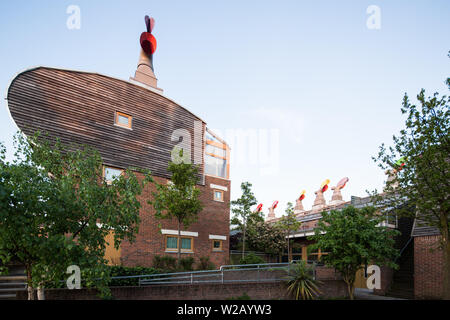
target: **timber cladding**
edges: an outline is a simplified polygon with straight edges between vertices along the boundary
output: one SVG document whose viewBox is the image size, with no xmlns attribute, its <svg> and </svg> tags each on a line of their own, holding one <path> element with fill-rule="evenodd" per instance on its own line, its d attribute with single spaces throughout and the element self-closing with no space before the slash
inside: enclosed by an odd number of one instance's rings
<svg viewBox="0 0 450 320">
<path fill-rule="evenodd" d="M 65 144 L 83 144 L 92 146 L 99 151 L 106 165 L 121 168 L 135 167 L 150 169 L 153 175 L 168 178 L 167 165 L 171 158 L 171 151 L 180 141 L 171 141 L 172 133 L 178 129 L 187 130 L 191 136 L 191 159 L 203 159 L 204 145 L 194 147 L 194 124 L 197 120 L 201 125 L 201 143 L 204 139 L 205 122 L 168 98 L 132 83 L 98 74 L 42 67 L 21 72 L 13 80 L 7 92 L 8 106 L 12 117 L 20 129 L 28 136 L 37 131 L 48 133 L 50 137 L 57 137 Z M 132 116 L 132 129 L 126 128 L 115 125 L 116 111 Z M 203 174 L 203 164 L 199 173 Z"/>
</svg>

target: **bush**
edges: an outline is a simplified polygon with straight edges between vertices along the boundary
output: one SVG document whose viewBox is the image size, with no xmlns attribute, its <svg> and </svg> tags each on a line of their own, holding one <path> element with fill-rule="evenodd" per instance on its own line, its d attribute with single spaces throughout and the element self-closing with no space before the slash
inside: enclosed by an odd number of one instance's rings
<svg viewBox="0 0 450 320">
<path fill-rule="evenodd" d="M 210 257 L 206 256 L 202 257 L 200 257 L 197 267 L 197 270 L 212 270 L 216 269 L 216 266 L 210 261 Z"/>
<path fill-rule="evenodd" d="M 236 297 L 232 297 L 225 299 L 228 300 L 251 300 L 250 296 L 248 296 L 248 294 L 244 292 L 243 295 Z"/>
<path fill-rule="evenodd" d="M 177 270 L 177 262 L 175 258 L 170 256 L 163 256 L 155 255 L 153 261 L 153 267 L 162 271 L 163 272 L 172 272 L 176 270 Z"/>
<path fill-rule="evenodd" d="M 160 271 L 154 268 L 138 267 L 134 267 L 112 266 L 108 266 L 111 277 L 122 276 L 130 276 L 141 275 L 156 274 L 160 272 Z M 140 284 L 138 278 L 132 278 L 130 279 L 111 279 L 108 284 L 108 286 L 136 286 Z"/>
<path fill-rule="evenodd" d="M 194 262 L 194 258 L 192 257 L 185 257 L 187 258 L 182 258 L 180 259 L 179 268 L 177 268 L 181 271 L 192 271 L 194 270 L 193 266 Z"/>
<path fill-rule="evenodd" d="M 305 300 L 313 299 L 319 296 L 320 292 L 318 288 L 320 282 L 314 279 L 313 272 L 312 268 L 306 265 L 305 261 L 301 261 L 294 264 L 287 268 L 288 276 L 286 277 L 288 289 L 287 289 L 290 294 L 293 295 L 296 300 L 300 299 Z"/>
<path fill-rule="evenodd" d="M 239 264 L 261 264 L 266 263 L 264 259 L 258 256 L 257 256 L 253 253 L 249 253 L 249 254 L 244 256 L 244 258 L 241 258 L 239 262 Z"/>
</svg>

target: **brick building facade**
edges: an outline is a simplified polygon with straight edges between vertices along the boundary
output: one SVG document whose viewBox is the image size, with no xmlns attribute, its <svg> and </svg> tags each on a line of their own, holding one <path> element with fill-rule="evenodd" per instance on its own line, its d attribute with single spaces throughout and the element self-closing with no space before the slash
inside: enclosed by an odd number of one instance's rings
<svg viewBox="0 0 450 320">
<path fill-rule="evenodd" d="M 441 237 L 438 229 L 420 220 L 420 216 L 415 218 L 398 217 L 393 213 L 386 215 L 385 226 L 398 229 L 402 235 L 397 236 L 395 245 L 401 254 L 396 262 L 399 266 L 398 271 L 385 267 L 381 267 L 381 289 L 373 291 L 378 294 L 413 299 L 442 299 L 443 293 L 444 269 L 444 254 L 440 244 Z M 343 201 L 340 195 L 333 194 L 332 199 L 328 204 L 320 193 L 311 210 L 304 210 L 301 200 L 297 199 L 295 210 L 297 220 L 301 222 L 300 229 L 292 233 L 291 237 L 294 241 L 289 253 L 289 260 L 301 260 L 315 261 L 319 260 L 323 252 L 309 252 L 308 247 L 312 242 L 306 238 L 314 234 L 314 230 L 321 217 L 321 212 L 343 208 L 350 205 L 360 207 L 371 205 L 370 197 L 361 198 L 352 196 L 350 201 Z M 363 269 L 357 273 L 356 288 L 366 288 L 365 282 L 367 275 Z M 278 221 L 272 208 L 270 208 L 267 220 L 272 223 Z M 286 252 L 283 256 L 283 261 L 288 261 L 288 256 Z"/>
<path fill-rule="evenodd" d="M 182 258 L 187 257 L 193 257 L 197 261 L 202 257 L 209 257 L 211 262 L 218 266 L 228 264 L 229 240 L 229 221 L 230 181 L 222 179 L 216 177 L 206 176 L 204 185 L 197 186 L 201 189 L 200 199 L 205 208 L 199 213 L 197 222 L 193 223 L 187 230 L 182 229 L 182 235 L 187 235 L 193 239 L 193 252 L 182 252 Z M 152 266 L 154 255 L 168 255 L 174 257 L 178 256 L 176 251 L 170 251 L 166 249 L 166 236 L 177 232 L 177 222 L 173 220 L 159 220 L 154 217 L 155 212 L 152 206 L 147 204 L 147 200 L 151 198 L 151 192 L 157 191 L 153 184 L 148 184 L 141 195 L 140 199 L 142 206 L 140 213 L 141 220 L 139 232 L 134 243 L 124 242 L 121 246 L 120 251 L 119 260 L 113 260 L 112 263 L 117 263 L 127 266 Z M 214 193 L 218 185 L 225 189 L 223 201 L 218 201 L 214 200 Z M 155 177 L 155 180 L 159 183 L 166 183 L 167 179 Z M 221 241 L 221 248 L 217 249 L 213 247 L 215 241 Z"/>
<path fill-rule="evenodd" d="M 341 189 L 349 179 L 345 178 L 340 181 L 345 181 L 339 188 L 339 183 L 330 190 L 334 190 L 330 202 L 326 201 L 324 194 L 327 189 L 328 179 L 319 190 L 315 192 L 316 196 L 314 203 L 311 209 L 305 210 L 302 203 L 302 197 L 296 200 L 295 210 L 294 211 L 297 221 L 301 222 L 300 228 L 291 233 L 290 237 L 293 241 L 289 253 L 284 252 L 280 261 L 285 262 L 295 260 L 302 260 L 310 262 L 320 262 L 321 258 L 325 253 L 320 250 L 312 251 L 309 248 L 314 242 L 308 239 L 308 237 L 314 235 L 314 231 L 322 217 L 322 211 L 340 210 L 348 206 L 352 206 L 359 208 L 371 205 L 371 201 L 370 197 L 360 197 L 352 196 L 350 201 L 344 201 L 341 193 Z M 384 295 L 389 291 L 393 276 L 393 272 L 391 268 L 381 266 L 381 289 L 374 290 L 374 293 Z M 361 268 L 357 273 L 355 281 L 355 287 L 360 288 L 367 289 L 367 282 L 368 274 L 362 265 Z M 398 228 L 397 220 L 395 216 L 387 214 L 382 224 L 390 228 Z M 280 219 L 276 217 L 272 208 L 269 208 L 269 213 L 267 217 L 267 222 L 274 223 Z M 335 272 L 333 268 L 327 272 Z M 400 242 L 400 247 L 404 244 Z"/>
<path fill-rule="evenodd" d="M 433 235 L 431 236 L 422 236 L 414 238 L 414 285 L 415 297 L 418 299 L 437 299 L 441 298 L 443 293 L 444 265 L 444 258 L 442 249 L 439 248 L 440 236 Z"/>
</svg>

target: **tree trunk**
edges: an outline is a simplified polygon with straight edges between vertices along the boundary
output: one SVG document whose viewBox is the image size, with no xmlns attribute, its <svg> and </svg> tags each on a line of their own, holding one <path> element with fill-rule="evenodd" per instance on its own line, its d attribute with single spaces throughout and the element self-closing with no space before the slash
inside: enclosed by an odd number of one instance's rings
<svg viewBox="0 0 450 320">
<path fill-rule="evenodd" d="M 26 265 L 27 281 L 28 301 L 29 300 L 35 300 L 34 289 L 32 285 L 31 267 L 31 265 Z"/>
<path fill-rule="evenodd" d="M 441 212 L 441 224 L 442 244 L 444 264 L 443 273 L 444 271 L 443 292 L 443 296 L 442 296 L 444 300 L 450 300 L 450 244 L 448 224 L 448 220 L 446 212 Z"/>
<path fill-rule="evenodd" d="M 347 285 L 347 288 L 350 300 L 354 300 L 354 292 L 353 283 L 347 282 L 346 281 Z"/>
<path fill-rule="evenodd" d="M 246 230 L 246 225 L 244 222 L 243 229 L 243 241 L 242 254 L 242 258 L 246 257 L 245 256 L 245 246 Z"/>
<path fill-rule="evenodd" d="M 289 235 L 289 231 L 287 234 L 287 252 L 288 262 L 289 264 L 291 260 L 290 259 L 290 250 Z"/>
<path fill-rule="evenodd" d="M 45 295 L 44 288 L 41 284 L 37 289 L 37 296 L 38 300 L 45 300 Z"/>
<path fill-rule="evenodd" d="M 343 279 L 346 284 L 347 284 L 347 288 L 350 300 L 354 300 L 354 285 L 355 277 L 345 276 L 344 274 Z"/>
</svg>

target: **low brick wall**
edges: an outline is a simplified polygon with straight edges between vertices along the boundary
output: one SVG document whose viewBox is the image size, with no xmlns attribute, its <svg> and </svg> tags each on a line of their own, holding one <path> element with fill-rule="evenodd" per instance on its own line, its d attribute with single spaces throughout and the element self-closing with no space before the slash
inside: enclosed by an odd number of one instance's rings
<svg viewBox="0 0 450 320">
<path fill-rule="evenodd" d="M 342 280 L 342 278 L 341 274 L 334 269 L 334 268 L 322 266 L 317 266 L 315 270 L 317 280 Z"/>
<path fill-rule="evenodd" d="M 179 285 L 154 285 L 142 287 L 112 287 L 111 292 L 114 299 L 121 300 L 223 300 L 247 294 L 252 300 L 291 299 L 287 294 L 286 284 L 282 282 L 269 282 L 253 283 L 248 282 L 244 283 L 187 284 Z M 100 299 L 97 295 L 96 290 L 82 289 L 78 290 L 58 289 L 46 289 L 45 294 L 47 300 L 95 300 Z M 340 280 L 324 280 L 320 288 L 322 298 L 341 298 L 347 296 L 346 287 L 344 282 Z M 26 299 L 26 292 L 21 292 L 17 295 L 19 299 Z"/>
</svg>

